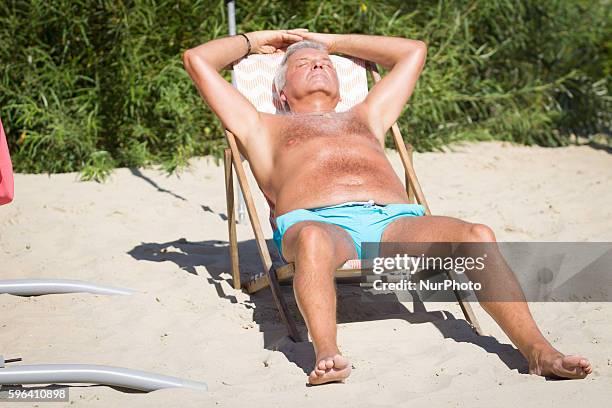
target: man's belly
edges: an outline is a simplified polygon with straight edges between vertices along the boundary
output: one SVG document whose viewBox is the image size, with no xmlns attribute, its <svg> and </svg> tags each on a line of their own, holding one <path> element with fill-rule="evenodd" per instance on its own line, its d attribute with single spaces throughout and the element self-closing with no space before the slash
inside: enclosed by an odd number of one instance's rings
<svg viewBox="0 0 612 408">
<path fill-rule="evenodd" d="M 408 198 L 403 186 L 382 150 L 352 147 L 350 152 L 346 152 L 346 147 L 342 146 L 341 150 L 328 147 L 298 154 L 287 154 L 276 160 L 272 184 L 276 198 L 276 215 L 278 216 L 295 209 L 323 207 L 350 201 L 364 201 L 373 200 L 378 204 L 401 203 L 408 203 Z"/>
</svg>

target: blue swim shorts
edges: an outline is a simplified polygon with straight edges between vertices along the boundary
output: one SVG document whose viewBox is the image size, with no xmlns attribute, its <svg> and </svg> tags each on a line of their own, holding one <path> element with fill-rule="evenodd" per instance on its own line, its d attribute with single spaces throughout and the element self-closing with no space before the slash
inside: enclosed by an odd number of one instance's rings
<svg viewBox="0 0 612 408">
<path fill-rule="evenodd" d="M 361 242 L 380 242 L 384 229 L 392 222 L 400 217 L 411 216 L 423 216 L 425 212 L 424 206 L 417 204 L 396 204 L 378 205 L 372 200 L 365 202 L 349 202 L 331 206 L 308 209 L 297 209 L 284 214 L 276 218 L 277 228 L 274 232 L 274 240 L 282 257 L 282 238 L 285 232 L 294 224 L 304 221 L 314 221 L 332 224 L 339 226 L 347 231 L 352 239 L 359 259 L 362 255 Z M 370 254 L 374 257 L 378 254 Z"/>
</svg>

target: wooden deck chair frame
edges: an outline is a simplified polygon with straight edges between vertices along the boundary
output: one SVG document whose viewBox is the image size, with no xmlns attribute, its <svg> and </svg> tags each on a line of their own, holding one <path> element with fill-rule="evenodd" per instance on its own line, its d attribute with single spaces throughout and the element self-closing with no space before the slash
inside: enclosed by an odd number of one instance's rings
<svg viewBox="0 0 612 408">
<path fill-rule="evenodd" d="M 280 288 L 280 282 L 291 280 L 294 274 L 294 264 L 290 263 L 278 267 L 274 266 L 263 232 L 234 135 L 226 129 L 226 137 L 229 147 L 224 150 L 225 185 L 226 189 L 230 258 L 234 289 L 244 288 L 248 293 L 253 293 L 270 286 L 276 306 L 292 340 L 296 342 L 302 341 L 294 320 L 288 310 L 287 305 Z M 249 217 L 254 233 L 263 268 L 262 272 L 245 283 L 241 284 L 236 227 L 236 219 L 232 167 L 236 173 L 237 179 L 244 197 Z M 401 135 L 398 125 L 394 123 L 391 129 L 394 142 L 401 159 L 405 174 L 406 188 L 410 202 L 423 205 L 427 215 L 432 215 L 417 178 L 412 162 L 412 145 L 406 145 Z M 461 298 L 459 293 L 454 291 L 465 318 L 478 335 L 482 334 L 478 321 L 469 303 Z M 339 281 L 345 278 L 354 278 L 361 275 L 361 269 L 346 268 L 346 263 L 344 268 L 336 270 L 335 278 Z M 382 79 L 375 64 L 371 62 L 365 61 L 366 69 L 376 83 Z M 447 271 L 448 277 L 453 278 L 453 272 Z"/>
</svg>

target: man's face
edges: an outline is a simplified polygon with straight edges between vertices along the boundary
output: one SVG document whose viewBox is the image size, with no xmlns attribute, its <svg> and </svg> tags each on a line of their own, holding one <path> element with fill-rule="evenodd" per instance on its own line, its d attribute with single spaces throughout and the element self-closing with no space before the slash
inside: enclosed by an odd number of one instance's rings
<svg viewBox="0 0 612 408">
<path fill-rule="evenodd" d="M 300 99 L 310 94 L 320 92 L 332 98 L 339 99 L 339 81 L 333 64 L 327 52 L 315 49 L 305 48 L 297 51 L 289 57 L 287 64 L 286 83 L 281 95 L 281 99 Z"/>
</svg>

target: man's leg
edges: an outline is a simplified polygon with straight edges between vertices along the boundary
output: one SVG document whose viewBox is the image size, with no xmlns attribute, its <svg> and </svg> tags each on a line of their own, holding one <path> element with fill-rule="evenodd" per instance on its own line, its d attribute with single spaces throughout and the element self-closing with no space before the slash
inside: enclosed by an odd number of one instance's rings
<svg viewBox="0 0 612 408">
<path fill-rule="evenodd" d="M 565 356 L 554 348 L 543 336 L 536 324 L 530 312 L 521 289 L 512 272 L 497 249 L 497 245 L 488 246 L 486 269 L 490 274 L 483 279 L 494 281 L 503 282 L 505 294 L 511 293 L 514 301 L 510 302 L 492 301 L 480 301 L 482 306 L 500 326 L 529 362 L 529 369 L 532 374 L 565 378 L 584 378 L 593 371 L 588 359 L 578 356 Z M 384 232 L 381 241 L 386 242 L 496 242 L 494 232 L 486 225 L 469 223 L 455 218 L 440 216 L 425 216 L 421 217 L 403 217 L 391 223 Z"/>
<path fill-rule="evenodd" d="M 298 306 L 313 340 L 316 356 L 315 369 L 309 374 L 309 383 L 320 384 L 333 381 L 340 381 L 349 376 L 351 369 L 350 362 L 340 354 L 337 344 L 336 333 L 336 299 L 334 273 L 346 260 L 357 257 L 353 242 L 346 231 L 335 225 L 311 221 L 304 221 L 292 225 L 283 236 L 282 245 L 283 255 L 287 261 L 295 263 L 295 273 L 293 285 Z"/>
</svg>

